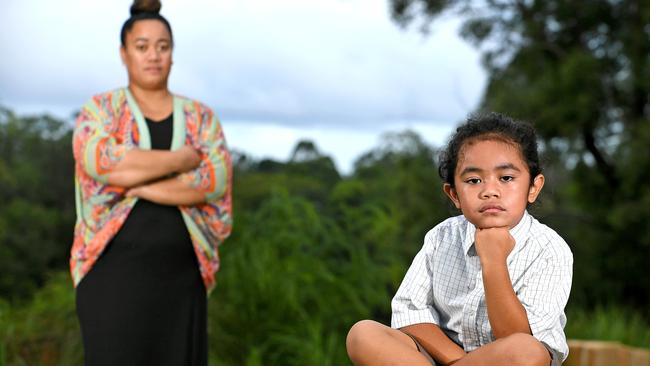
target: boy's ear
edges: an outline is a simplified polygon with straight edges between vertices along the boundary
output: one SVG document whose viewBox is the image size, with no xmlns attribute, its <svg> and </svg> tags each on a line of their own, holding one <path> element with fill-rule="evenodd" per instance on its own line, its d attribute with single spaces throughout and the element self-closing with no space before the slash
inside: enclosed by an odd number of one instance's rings
<svg viewBox="0 0 650 366">
<path fill-rule="evenodd" d="M 461 209 L 460 203 L 457 192 L 454 187 L 453 187 L 448 183 L 444 183 L 443 186 L 443 190 L 444 192 L 450 199 L 454 204 L 457 209 Z"/>
<path fill-rule="evenodd" d="M 534 203 L 537 198 L 543 187 L 545 182 L 545 178 L 543 174 L 538 174 L 537 176 L 533 178 L 532 184 L 530 186 L 528 196 L 528 203 L 532 204 L 533 203 Z"/>
</svg>

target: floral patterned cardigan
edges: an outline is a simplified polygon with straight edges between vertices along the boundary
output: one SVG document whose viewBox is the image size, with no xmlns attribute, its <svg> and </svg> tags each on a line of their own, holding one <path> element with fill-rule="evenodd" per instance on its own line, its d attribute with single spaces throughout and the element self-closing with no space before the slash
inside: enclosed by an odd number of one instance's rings
<svg viewBox="0 0 650 366">
<path fill-rule="evenodd" d="M 130 148 L 150 149 L 150 136 L 143 116 L 130 92 L 125 87 L 95 96 L 83 107 L 77 119 L 73 136 L 73 150 L 75 161 L 76 208 L 77 215 L 70 261 L 70 269 L 75 287 L 90 270 L 110 241 L 120 229 L 138 198 L 125 196 L 126 188 L 108 185 L 106 176 Z M 215 275 L 219 268 L 218 246 L 229 236 L 232 225 L 232 208 L 231 197 L 232 175 L 231 160 L 220 123 L 213 111 L 198 102 L 174 95 L 172 151 L 186 145 L 192 146 L 201 154 L 201 164 L 195 169 L 178 175 L 177 179 L 205 193 L 206 202 L 195 206 L 179 206 L 180 211 L 189 233 L 197 256 L 201 274 L 208 293 L 215 287 Z"/>
</svg>

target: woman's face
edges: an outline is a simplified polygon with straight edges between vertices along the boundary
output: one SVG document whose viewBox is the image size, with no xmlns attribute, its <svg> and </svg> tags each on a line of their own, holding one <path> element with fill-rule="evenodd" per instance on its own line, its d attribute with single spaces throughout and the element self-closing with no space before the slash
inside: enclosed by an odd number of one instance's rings
<svg viewBox="0 0 650 366">
<path fill-rule="evenodd" d="M 125 43 L 127 44 L 120 49 L 121 58 L 127 69 L 129 79 L 129 83 L 144 89 L 154 90 L 167 88 L 167 82 L 172 63 L 172 42 L 170 34 L 164 24 L 160 21 L 153 19 L 135 21 L 131 30 L 127 33 Z"/>
</svg>

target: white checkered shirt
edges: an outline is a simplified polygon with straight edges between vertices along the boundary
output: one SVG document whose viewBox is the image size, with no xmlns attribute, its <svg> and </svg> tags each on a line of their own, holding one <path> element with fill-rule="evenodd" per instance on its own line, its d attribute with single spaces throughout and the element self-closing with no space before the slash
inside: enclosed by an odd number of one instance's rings
<svg viewBox="0 0 650 366">
<path fill-rule="evenodd" d="M 474 246 L 475 227 L 461 215 L 447 219 L 435 227 L 426 234 L 422 248 L 413 261 L 392 301 L 392 314 L 391 327 L 397 328 L 420 323 L 433 323 L 438 325 L 450 338 L 469 352 L 495 340 L 488 318 L 480 261 Z M 566 242 L 554 231 L 534 218 L 526 212 L 521 220 L 510 232 L 516 243 L 507 260 L 508 271 L 514 291 L 526 310 L 533 336 L 561 355 L 563 360 L 568 356 L 568 347 L 563 330 L 566 323 L 564 309 L 571 289 L 573 256 Z"/>
</svg>

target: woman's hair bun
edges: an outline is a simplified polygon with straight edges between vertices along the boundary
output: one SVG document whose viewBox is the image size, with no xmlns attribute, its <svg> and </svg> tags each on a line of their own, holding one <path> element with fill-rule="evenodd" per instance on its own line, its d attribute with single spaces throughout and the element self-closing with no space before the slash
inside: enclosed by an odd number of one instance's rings
<svg viewBox="0 0 650 366">
<path fill-rule="evenodd" d="M 149 13 L 158 14 L 161 8 L 161 4 L 160 0 L 134 0 L 130 10 L 131 15 L 134 16 L 141 13 Z"/>
</svg>

